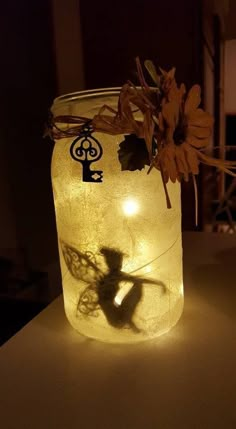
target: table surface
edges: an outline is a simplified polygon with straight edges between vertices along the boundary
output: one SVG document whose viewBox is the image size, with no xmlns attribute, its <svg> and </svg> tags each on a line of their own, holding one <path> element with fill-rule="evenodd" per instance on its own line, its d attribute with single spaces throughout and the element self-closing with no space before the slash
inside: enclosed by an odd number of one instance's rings
<svg viewBox="0 0 236 429">
<path fill-rule="evenodd" d="M 92 429 L 173 429 L 179 428 L 184 429 L 236 429 L 236 236 L 206 233 L 185 233 L 183 237 L 184 260 L 185 307 L 183 316 L 175 328 L 156 340 L 136 345 L 110 345 L 83 338 L 71 328 L 64 315 L 62 297 L 58 298 L 0 349 L 0 428 L 5 429 Z"/>
</svg>

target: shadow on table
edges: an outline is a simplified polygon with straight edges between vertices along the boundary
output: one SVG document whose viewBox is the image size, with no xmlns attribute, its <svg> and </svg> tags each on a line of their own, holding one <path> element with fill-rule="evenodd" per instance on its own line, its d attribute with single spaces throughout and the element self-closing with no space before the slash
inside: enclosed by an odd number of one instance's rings
<svg viewBox="0 0 236 429">
<path fill-rule="evenodd" d="M 232 319 L 236 319 L 236 247 L 216 253 L 215 257 L 217 262 L 213 264 L 200 265 L 191 272 L 191 276 L 196 286 L 196 291 L 199 297 L 202 297 Z"/>
</svg>

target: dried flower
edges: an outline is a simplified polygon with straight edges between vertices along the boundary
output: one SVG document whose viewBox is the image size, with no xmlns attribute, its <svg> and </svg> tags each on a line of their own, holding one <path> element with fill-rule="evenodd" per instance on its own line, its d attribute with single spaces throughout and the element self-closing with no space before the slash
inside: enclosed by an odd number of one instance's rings
<svg viewBox="0 0 236 429">
<path fill-rule="evenodd" d="M 206 155 L 203 151 L 206 147 L 212 132 L 213 122 L 212 116 L 199 107 L 201 100 L 201 90 L 199 85 L 194 85 L 186 95 L 185 85 L 181 84 L 178 88 L 175 78 L 175 67 L 168 71 L 161 69 L 159 75 L 154 65 L 150 60 L 145 61 L 145 66 L 155 84 L 155 88 L 149 86 L 145 79 L 139 58 L 136 58 L 136 64 L 140 87 L 138 88 L 129 81 L 121 88 L 117 110 L 106 105 L 101 108 L 99 113 L 92 118 L 85 118 L 73 116 L 61 116 L 54 118 L 51 122 L 51 132 L 54 138 L 77 136 L 83 128 L 86 123 L 90 122 L 94 131 L 98 131 L 114 135 L 119 134 L 132 135 L 132 143 L 128 137 L 123 141 L 119 151 L 119 158 L 123 169 L 135 169 L 150 164 L 149 173 L 154 166 L 160 171 L 168 207 L 171 207 L 166 184 L 170 178 L 172 182 L 183 180 L 188 181 L 190 174 L 193 178 L 195 193 L 196 189 L 195 177 L 199 172 L 199 162 L 214 166 L 235 177 L 236 162 L 217 159 Z M 148 153 L 140 151 L 140 141 L 145 142 Z M 146 153 L 143 162 L 140 158 L 140 153 Z M 61 123 L 68 126 L 61 129 L 57 126 Z M 137 119 L 136 114 L 138 110 L 141 115 L 141 119 Z M 137 136 L 137 151 L 135 147 L 135 136 Z"/>
<path fill-rule="evenodd" d="M 160 149 L 153 162 L 158 169 L 162 168 L 166 183 L 169 179 L 173 182 L 183 179 L 189 181 L 189 174 L 199 174 L 199 165 L 200 159 L 198 155 L 199 149 L 204 149 L 207 145 L 212 132 L 213 120 L 212 116 L 198 107 L 201 101 L 200 94 L 201 90 L 198 85 L 194 85 L 190 90 L 185 101 L 184 98 L 185 91 L 183 85 L 179 89 L 173 85 L 167 93 L 167 98 L 171 101 L 165 102 L 159 115 L 159 133 Z"/>
</svg>

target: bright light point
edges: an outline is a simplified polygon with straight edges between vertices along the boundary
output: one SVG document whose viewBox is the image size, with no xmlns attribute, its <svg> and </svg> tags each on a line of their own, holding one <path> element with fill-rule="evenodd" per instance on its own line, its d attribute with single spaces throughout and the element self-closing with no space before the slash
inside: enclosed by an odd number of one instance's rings
<svg viewBox="0 0 236 429">
<path fill-rule="evenodd" d="M 114 299 L 114 304 L 117 308 L 118 307 L 121 305 L 122 301 L 122 300 L 117 294 Z"/>
<path fill-rule="evenodd" d="M 113 301 L 114 305 L 117 307 L 121 305 L 124 299 L 133 286 L 133 281 L 121 281 L 119 284 L 120 288 L 115 297 Z"/>
<path fill-rule="evenodd" d="M 129 198 L 123 202 L 123 210 L 126 216 L 132 216 L 136 214 L 139 210 L 139 205 L 136 200 Z"/>
</svg>

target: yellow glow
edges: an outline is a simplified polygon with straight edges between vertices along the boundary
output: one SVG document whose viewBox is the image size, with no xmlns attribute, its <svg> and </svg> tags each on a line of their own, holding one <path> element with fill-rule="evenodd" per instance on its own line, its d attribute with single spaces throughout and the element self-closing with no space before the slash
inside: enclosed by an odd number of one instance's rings
<svg viewBox="0 0 236 429">
<path fill-rule="evenodd" d="M 136 171 L 121 171 L 116 149 L 123 136 L 114 136 L 94 132 L 93 136 L 102 144 L 103 154 L 100 160 L 91 164 L 91 171 L 103 170 L 103 183 L 82 182 L 82 165 L 71 158 L 68 149 L 72 139 L 60 139 L 55 144 L 52 163 L 52 177 L 63 286 L 65 310 L 68 320 L 75 329 L 86 336 L 106 342 L 121 343 L 132 343 L 153 338 L 170 330 L 177 322 L 182 312 L 183 306 L 182 256 L 181 225 L 180 184 L 167 183 L 172 209 L 167 209 L 160 172 L 155 169 L 148 176 L 146 170 Z M 103 96 L 65 103 L 59 110 L 55 107 L 54 114 L 59 115 L 69 115 L 93 117 L 105 103 L 111 105 L 112 97 Z M 72 252 L 65 255 L 61 243 L 65 243 Z M 104 301 L 102 299 L 103 287 L 107 288 Z"/>
<path fill-rule="evenodd" d="M 122 205 L 123 211 L 126 216 L 133 216 L 138 213 L 140 208 L 138 203 L 135 199 L 131 198 L 129 198 L 125 200 Z"/>
</svg>

